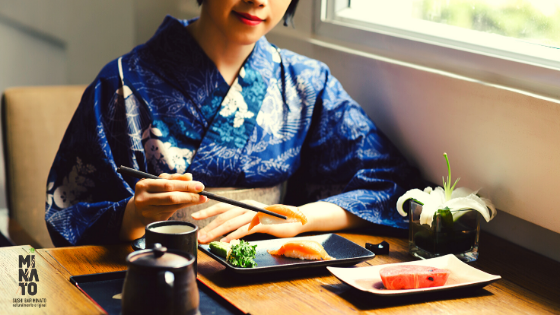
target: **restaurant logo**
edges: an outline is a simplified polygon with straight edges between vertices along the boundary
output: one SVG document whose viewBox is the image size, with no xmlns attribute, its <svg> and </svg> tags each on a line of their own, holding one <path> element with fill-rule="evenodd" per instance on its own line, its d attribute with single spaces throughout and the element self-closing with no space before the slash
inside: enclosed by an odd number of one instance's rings
<svg viewBox="0 0 560 315">
<path fill-rule="evenodd" d="M 19 285 L 21 288 L 21 295 L 25 295 L 27 290 L 28 295 L 37 295 L 37 282 L 39 282 L 39 278 L 35 266 L 35 255 L 28 255 L 24 256 L 19 254 Z"/>
<path fill-rule="evenodd" d="M 17 291 L 18 295 L 24 296 L 26 295 L 30 297 L 18 298 L 13 298 L 13 307 L 46 307 L 46 298 L 32 298 L 37 294 L 38 290 L 37 282 L 40 282 L 35 263 L 35 255 L 19 255 L 18 260 L 18 287 Z M 35 249 L 31 248 L 29 253 L 35 253 Z"/>
</svg>

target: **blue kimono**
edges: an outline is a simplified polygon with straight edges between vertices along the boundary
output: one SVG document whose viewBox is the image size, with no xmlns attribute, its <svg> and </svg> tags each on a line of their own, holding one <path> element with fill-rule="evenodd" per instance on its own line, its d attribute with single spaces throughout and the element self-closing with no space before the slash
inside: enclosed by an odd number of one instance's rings
<svg viewBox="0 0 560 315">
<path fill-rule="evenodd" d="M 51 237 L 56 246 L 109 243 L 117 242 L 126 204 L 133 195 L 136 179 L 122 176 L 116 172 L 117 166 L 124 165 L 154 174 L 188 172 L 208 187 L 269 187 L 289 180 L 285 204 L 299 205 L 319 200 L 333 203 L 370 222 L 400 228 L 407 228 L 407 224 L 394 208 L 397 198 L 410 188 L 418 186 L 418 175 L 331 74 L 327 66 L 317 61 L 271 45 L 264 37 L 259 40 L 231 86 L 226 83 L 215 66 L 184 27 L 190 22 L 167 17 L 152 39 L 120 58 L 109 63 L 86 90 L 63 139 L 49 175 L 47 185 L 46 220 Z"/>
</svg>

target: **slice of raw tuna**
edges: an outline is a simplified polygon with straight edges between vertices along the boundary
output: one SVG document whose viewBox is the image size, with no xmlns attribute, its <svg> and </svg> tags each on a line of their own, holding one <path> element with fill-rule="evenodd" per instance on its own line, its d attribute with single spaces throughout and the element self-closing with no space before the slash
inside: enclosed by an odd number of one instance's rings
<svg viewBox="0 0 560 315">
<path fill-rule="evenodd" d="M 443 286 L 446 282 L 449 276 L 450 272 L 444 269 L 438 269 L 434 267 L 413 265 L 402 265 L 398 266 L 394 266 L 386 267 L 380 270 L 380 274 L 383 283 L 386 289 L 394 290 L 397 289 L 410 289 Z"/>
</svg>

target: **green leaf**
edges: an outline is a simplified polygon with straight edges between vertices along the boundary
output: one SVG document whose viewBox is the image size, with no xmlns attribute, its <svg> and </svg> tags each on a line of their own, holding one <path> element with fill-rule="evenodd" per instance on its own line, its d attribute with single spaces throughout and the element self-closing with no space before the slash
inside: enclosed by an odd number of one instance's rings
<svg viewBox="0 0 560 315">
<path fill-rule="evenodd" d="M 256 253 L 256 249 L 257 245 L 251 245 L 247 242 L 242 239 L 238 245 L 233 245 L 231 249 L 231 253 L 228 260 L 232 265 L 244 268 L 252 268 L 257 266 L 257 264 L 254 260 Z"/>
<path fill-rule="evenodd" d="M 447 153 L 442 154 L 444 155 L 446 162 L 448 170 L 448 174 L 447 181 L 442 177 L 443 181 L 443 186 L 445 193 L 445 198 L 447 202 L 451 199 L 452 193 L 454 189 L 460 178 L 457 179 L 453 185 L 452 187 L 451 184 L 451 172 L 449 160 L 447 154 Z"/>
</svg>

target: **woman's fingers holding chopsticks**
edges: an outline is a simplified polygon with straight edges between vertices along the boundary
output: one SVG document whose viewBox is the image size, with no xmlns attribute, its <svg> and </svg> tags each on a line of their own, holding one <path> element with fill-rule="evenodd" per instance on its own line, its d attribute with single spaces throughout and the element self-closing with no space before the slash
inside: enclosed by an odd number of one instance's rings
<svg viewBox="0 0 560 315">
<path fill-rule="evenodd" d="M 144 179 L 136 182 L 136 189 L 144 190 L 152 193 L 177 191 L 184 192 L 198 193 L 204 190 L 204 186 L 201 182 L 189 180 L 174 180 L 172 179 L 168 180 L 148 179 Z"/>
<path fill-rule="evenodd" d="M 145 206 L 154 206 L 177 205 L 181 205 L 184 207 L 191 205 L 199 204 L 204 202 L 208 199 L 204 196 L 193 193 L 189 193 L 177 191 L 172 192 L 150 193 L 143 193 L 137 194 L 135 199 L 136 205 Z"/>
<path fill-rule="evenodd" d="M 207 202 L 208 197 L 197 194 L 204 190 L 204 185 L 197 181 L 192 181 L 192 174 L 161 174 L 159 177 L 166 180 L 146 178 L 136 181 L 134 195 L 129 201 L 126 206 L 120 235 L 121 239 L 126 240 L 137 238 L 142 234 L 146 225 L 152 222 L 167 220 L 179 209 Z M 150 174 L 133 174 L 134 177 L 146 176 Z"/>
<path fill-rule="evenodd" d="M 171 180 L 176 180 L 191 181 L 193 178 L 192 174 L 188 173 L 182 174 L 171 174 L 163 173 L 158 176 L 161 178 Z"/>
<path fill-rule="evenodd" d="M 189 206 L 201 204 L 207 201 L 207 197 L 197 194 L 205 188 L 200 182 L 189 180 L 170 180 L 148 179 L 144 179 L 137 182 L 135 186 L 135 194 L 133 200 L 132 207 L 138 218 L 145 224 L 155 219 L 162 220 L 166 220 L 177 210 Z M 174 178 L 180 178 L 178 175 Z M 173 174 L 168 177 L 173 177 Z"/>
<path fill-rule="evenodd" d="M 197 194 L 204 189 L 204 185 L 202 183 L 195 181 L 171 180 L 144 179 L 137 182 L 135 188 L 135 203 L 137 207 L 162 205 L 197 204 L 204 202 L 208 199 L 204 196 Z"/>
</svg>

